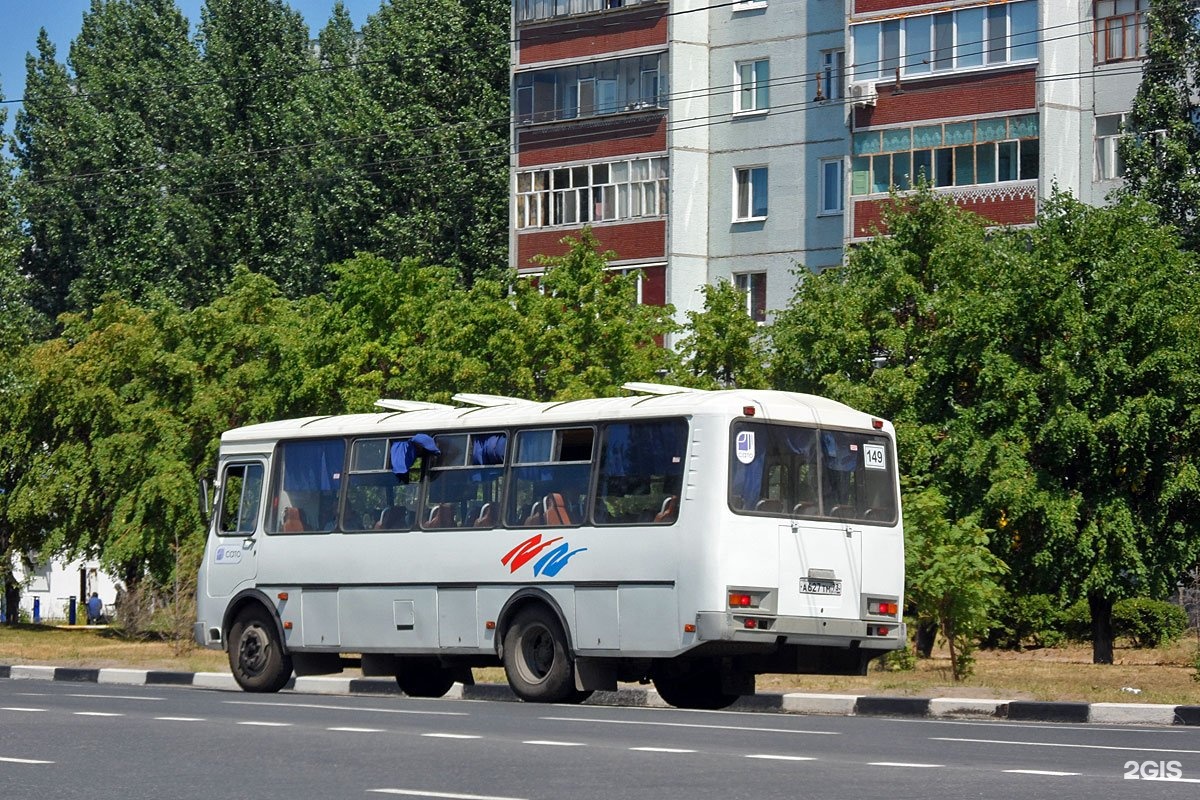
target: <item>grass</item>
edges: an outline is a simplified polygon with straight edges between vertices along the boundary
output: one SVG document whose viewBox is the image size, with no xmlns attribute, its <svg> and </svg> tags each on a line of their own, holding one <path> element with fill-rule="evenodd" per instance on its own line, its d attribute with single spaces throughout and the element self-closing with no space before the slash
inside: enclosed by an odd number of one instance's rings
<svg viewBox="0 0 1200 800">
<path fill-rule="evenodd" d="M 1092 665 L 1090 644 L 1018 652 L 978 651 L 974 676 L 956 684 L 952 681 L 948 653 L 935 651 L 933 658 L 920 660 L 915 671 L 889 672 L 874 666 L 867 676 L 819 676 L 763 675 L 757 679 L 757 690 L 916 696 L 1182 704 L 1200 704 L 1200 684 L 1193 680 L 1197 638 L 1190 637 L 1168 647 L 1143 650 L 1117 647 L 1114 665 Z M 228 672 L 225 653 L 200 649 L 186 642 L 175 645 L 169 641 L 128 638 L 116 629 L 68 628 L 22 625 L 12 628 L 0 625 L 0 664 L 29 664 L 98 667 L 122 667 L 201 672 Z M 476 669 L 476 679 L 481 682 L 504 682 L 502 669 Z"/>
</svg>

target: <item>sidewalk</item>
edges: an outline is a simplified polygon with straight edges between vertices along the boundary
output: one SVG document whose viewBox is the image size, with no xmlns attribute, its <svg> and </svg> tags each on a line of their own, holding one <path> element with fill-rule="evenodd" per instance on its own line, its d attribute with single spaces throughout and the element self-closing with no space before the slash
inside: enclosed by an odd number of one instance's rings
<svg viewBox="0 0 1200 800">
<path fill-rule="evenodd" d="M 1064 723 L 1200 726 L 1200 705 L 1171 705 L 1104 703 L 1017 701 L 957 698 L 929 698 L 797 693 L 761 693 L 738 700 L 728 710 L 750 712 L 961 719 L 991 719 Z M 229 673 L 199 673 L 113 668 L 98 669 L 27 665 L 0 666 L 0 679 L 28 679 L 120 685 L 165 685 L 236 691 L 240 689 Z M 400 695 L 395 680 L 381 678 L 324 677 L 296 677 L 284 689 L 300 693 L 334 695 Z M 669 708 L 653 688 L 633 687 L 611 692 L 597 692 L 585 703 L 591 705 Z M 454 699 L 514 702 L 518 700 L 506 684 L 454 685 L 445 698 Z"/>
</svg>

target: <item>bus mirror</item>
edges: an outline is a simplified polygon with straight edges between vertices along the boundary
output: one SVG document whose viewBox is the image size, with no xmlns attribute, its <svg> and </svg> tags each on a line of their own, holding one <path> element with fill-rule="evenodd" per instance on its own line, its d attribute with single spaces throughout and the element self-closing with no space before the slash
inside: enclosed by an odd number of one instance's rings
<svg viewBox="0 0 1200 800">
<path fill-rule="evenodd" d="M 199 508 L 201 516 L 206 524 L 211 521 L 211 503 L 209 485 L 206 478 L 201 478 L 198 485 L 199 493 Z"/>
</svg>

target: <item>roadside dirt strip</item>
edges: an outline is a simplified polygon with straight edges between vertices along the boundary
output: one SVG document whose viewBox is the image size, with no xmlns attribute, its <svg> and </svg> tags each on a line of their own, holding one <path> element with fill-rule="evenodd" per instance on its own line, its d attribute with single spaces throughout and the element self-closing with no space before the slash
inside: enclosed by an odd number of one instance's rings
<svg viewBox="0 0 1200 800">
<path fill-rule="evenodd" d="M 965 718 L 1070 723 L 1200 726 L 1200 705 L 1015 701 L 961 698 L 932 698 L 795 693 L 764 693 L 744 697 L 731 706 L 731 710 L 782 713 L 934 718 Z M 238 690 L 231 674 L 104 668 L 85 668 L 25 665 L 0 665 L 0 679 L 23 679 L 126 685 L 167 685 L 226 690 Z M 290 680 L 284 689 L 305 694 L 364 695 L 390 695 L 401 694 L 394 680 L 375 678 L 323 677 L 298 677 Z M 668 707 L 652 688 L 633 686 L 613 692 L 596 692 L 586 703 L 590 705 Z M 517 698 L 505 684 L 454 685 L 445 698 L 517 702 Z"/>
</svg>

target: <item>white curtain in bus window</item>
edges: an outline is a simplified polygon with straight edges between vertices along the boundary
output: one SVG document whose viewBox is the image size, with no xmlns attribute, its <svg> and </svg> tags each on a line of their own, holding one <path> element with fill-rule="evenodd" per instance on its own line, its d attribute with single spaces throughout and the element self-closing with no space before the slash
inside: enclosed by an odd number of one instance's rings
<svg viewBox="0 0 1200 800">
<path fill-rule="evenodd" d="M 274 531 L 292 533 L 334 530 L 339 491 L 344 464 L 345 442 L 340 439 L 280 443 L 277 449 L 276 485 L 277 493 L 272 502 Z"/>
<path fill-rule="evenodd" d="M 514 467 L 511 472 L 512 484 L 506 518 L 508 526 L 533 527 L 576 525 L 582 521 L 590 478 L 594 430 L 589 427 L 547 430 L 521 431 L 516 436 Z"/>
<path fill-rule="evenodd" d="M 787 516 L 819 516 L 817 430 L 799 427 L 740 422 L 732 428 L 730 467 L 731 482 L 729 502 L 734 511 Z"/>
<path fill-rule="evenodd" d="M 687 421 L 680 419 L 611 424 L 604 429 L 600 458 L 600 471 L 594 517 L 595 524 L 671 524 L 677 519 L 684 470 L 688 431 Z"/>
<path fill-rule="evenodd" d="M 426 504 L 421 516 L 422 527 L 429 529 L 442 529 L 468 527 L 481 528 L 495 527 L 503 494 L 503 465 L 508 435 L 500 432 L 440 435 L 435 438 L 440 455 L 435 458 L 428 472 Z"/>
</svg>

